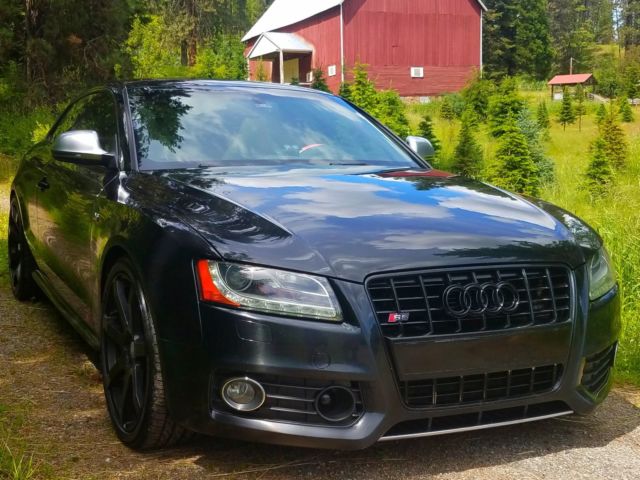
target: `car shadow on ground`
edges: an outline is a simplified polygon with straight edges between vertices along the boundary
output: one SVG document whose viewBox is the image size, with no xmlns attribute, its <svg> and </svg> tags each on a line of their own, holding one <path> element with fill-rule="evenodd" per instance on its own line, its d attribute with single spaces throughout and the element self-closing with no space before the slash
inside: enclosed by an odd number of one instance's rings
<svg viewBox="0 0 640 480">
<path fill-rule="evenodd" d="M 199 471 L 197 476 L 177 476 L 173 478 L 204 478 L 208 477 L 287 478 L 302 476 L 321 476 L 325 478 L 405 478 L 417 475 L 434 475 L 466 471 L 472 469 L 502 465 L 571 450 L 603 447 L 633 431 L 640 426 L 640 410 L 632 404 L 620 392 L 614 392 L 603 407 L 594 414 L 586 417 L 571 416 L 540 422 L 488 430 L 399 442 L 381 443 L 367 450 L 356 452 L 314 450 L 257 444 L 198 436 L 187 445 L 163 451 L 139 455 L 132 453 L 134 462 L 158 462 L 165 464 L 190 463 Z M 54 341 L 63 346 L 72 359 L 86 358 L 95 363 L 95 355 L 69 325 L 58 314 L 49 314 L 49 331 Z M 53 308 L 47 301 L 37 304 L 51 312 Z M 115 441 L 115 436 L 109 431 L 110 441 Z"/>
</svg>

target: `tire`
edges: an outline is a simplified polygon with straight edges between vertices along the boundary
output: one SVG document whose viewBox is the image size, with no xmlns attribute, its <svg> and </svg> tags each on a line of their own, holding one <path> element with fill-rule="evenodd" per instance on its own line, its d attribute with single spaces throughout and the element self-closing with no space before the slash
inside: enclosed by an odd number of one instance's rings
<svg viewBox="0 0 640 480">
<path fill-rule="evenodd" d="M 20 301 L 27 301 L 39 296 L 40 291 L 32 276 L 36 269 L 36 264 L 26 240 L 20 207 L 16 196 L 12 196 L 10 204 L 10 210 L 8 232 L 8 252 L 10 281 L 13 294 L 16 299 Z"/>
<path fill-rule="evenodd" d="M 138 450 L 160 449 L 178 444 L 189 438 L 191 433 L 171 420 L 167 407 L 157 338 L 153 320 L 139 279 L 130 261 L 124 258 L 117 261 L 108 273 L 102 297 L 102 321 L 100 362 L 106 403 L 111 421 L 118 437 L 128 447 Z"/>
</svg>

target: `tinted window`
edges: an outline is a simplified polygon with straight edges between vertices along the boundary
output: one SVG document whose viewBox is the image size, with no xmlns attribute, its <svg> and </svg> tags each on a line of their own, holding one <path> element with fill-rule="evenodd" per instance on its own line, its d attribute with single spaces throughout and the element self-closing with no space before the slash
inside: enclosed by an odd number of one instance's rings
<svg viewBox="0 0 640 480">
<path fill-rule="evenodd" d="M 237 88 L 201 89 L 194 88 L 184 89 L 174 88 L 137 88 L 129 93 L 140 169 L 147 170 L 234 165 L 282 165 L 311 166 L 333 164 L 371 164 L 394 167 L 415 167 L 416 163 L 398 144 L 340 98 L 290 90 Z"/>
<path fill-rule="evenodd" d="M 102 149 L 110 153 L 115 153 L 117 145 L 117 123 L 115 109 L 115 103 L 111 96 L 107 93 L 99 93 L 84 98 L 75 103 L 62 118 L 58 124 L 53 135 L 54 139 L 63 133 L 75 130 L 92 130 L 97 132 Z"/>
</svg>

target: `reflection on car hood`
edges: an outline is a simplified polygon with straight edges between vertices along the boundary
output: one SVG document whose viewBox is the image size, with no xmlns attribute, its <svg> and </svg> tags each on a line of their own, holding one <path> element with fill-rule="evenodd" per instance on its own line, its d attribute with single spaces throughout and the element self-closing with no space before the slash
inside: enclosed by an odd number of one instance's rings
<svg viewBox="0 0 640 480">
<path fill-rule="evenodd" d="M 337 169 L 309 170 L 284 170 L 234 169 L 233 173 L 219 169 L 188 170 L 157 173 L 156 177 L 181 199 L 175 204 L 176 214 L 207 238 L 225 259 L 268 265 L 326 275 L 359 282 L 372 273 L 410 269 L 495 263 L 562 262 L 576 266 L 584 260 L 569 231 L 551 215 L 529 202 L 488 185 L 436 171 L 405 171 L 386 173 L 366 167 L 341 168 Z"/>
</svg>

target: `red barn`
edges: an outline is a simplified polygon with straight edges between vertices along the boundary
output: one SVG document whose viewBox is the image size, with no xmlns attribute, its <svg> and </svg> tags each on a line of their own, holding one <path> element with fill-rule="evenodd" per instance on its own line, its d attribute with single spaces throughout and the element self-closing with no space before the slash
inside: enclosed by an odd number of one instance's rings
<svg viewBox="0 0 640 480">
<path fill-rule="evenodd" d="M 246 55 L 249 61 L 251 79 L 265 78 L 277 83 L 290 83 L 295 77 L 302 82 L 311 81 L 311 70 L 319 67 L 323 70 L 331 89 L 336 93 L 341 81 L 350 79 L 350 71 L 357 62 L 368 65 L 369 75 L 381 89 L 393 88 L 403 96 L 431 96 L 460 90 L 474 73 L 482 69 L 482 24 L 485 7 L 481 0 L 276 0 L 243 39 L 247 44 Z"/>
</svg>

